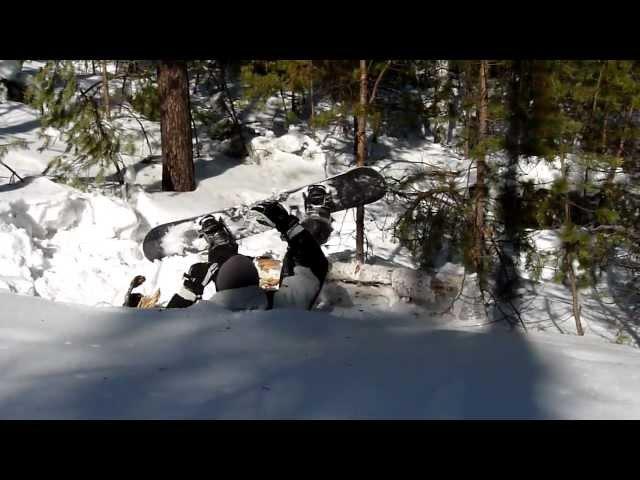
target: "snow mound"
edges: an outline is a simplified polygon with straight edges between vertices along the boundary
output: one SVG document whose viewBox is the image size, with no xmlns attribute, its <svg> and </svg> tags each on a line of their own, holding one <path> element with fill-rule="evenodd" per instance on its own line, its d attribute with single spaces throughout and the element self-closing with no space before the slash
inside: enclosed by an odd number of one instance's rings
<svg viewBox="0 0 640 480">
<path fill-rule="evenodd" d="M 431 276 L 423 271 L 406 268 L 402 267 L 394 270 L 392 276 L 392 283 L 394 290 L 398 296 L 406 299 L 410 299 L 414 301 L 428 303 L 434 302 L 435 298 L 431 288 Z"/>
<path fill-rule="evenodd" d="M 127 286 L 131 272 L 127 267 L 139 264 L 142 259 L 137 238 L 133 239 L 139 222 L 135 211 L 122 200 L 106 197 L 97 193 L 89 194 L 53 182 L 41 176 L 4 192 L 0 201 L 0 261 L 2 285 L 12 291 L 27 294 L 35 293 L 45 298 L 93 305 L 121 303 L 122 291 Z"/>
<path fill-rule="evenodd" d="M 279 150 L 283 152 L 290 153 L 296 153 L 301 152 L 303 148 L 305 143 L 305 139 L 304 135 L 297 130 L 292 128 L 291 127 L 288 133 L 277 138 L 274 143 L 275 147 Z"/>
</svg>

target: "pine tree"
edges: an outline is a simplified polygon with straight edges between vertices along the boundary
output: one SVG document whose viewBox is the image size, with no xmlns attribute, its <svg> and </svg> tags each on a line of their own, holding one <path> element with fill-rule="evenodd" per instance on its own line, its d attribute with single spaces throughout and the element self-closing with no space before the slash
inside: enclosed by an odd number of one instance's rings
<svg viewBox="0 0 640 480">
<path fill-rule="evenodd" d="M 118 180 L 122 182 L 121 173 L 124 165 L 120 157 L 121 142 L 127 138 L 117 125 L 107 120 L 99 109 L 96 94 L 100 81 L 85 89 L 80 88 L 76 81 L 76 69 L 73 61 L 49 61 L 36 76 L 28 92 L 29 103 L 41 112 L 42 137 L 45 141 L 42 149 L 47 148 L 50 140 L 43 132 L 50 126 L 60 130 L 67 145 L 66 151 L 52 160 L 45 171 L 59 174 L 61 179 L 75 181 L 91 167 L 97 167 L 96 180 L 100 182 L 110 167 L 115 169 Z"/>
<path fill-rule="evenodd" d="M 552 98 L 558 109 L 555 114 L 556 122 L 547 124 L 558 128 L 555 136 L 556 148 L 547 148 L 547 156 L 560 158 L 561 173 L 539 212 L 540 224 L 559 228 L 562 245 L 557 279 L 568 283 L 572 293 L 572 308 L 578 334 L 582 335 L 584 331 L 581 320 L 580 289 L 596 282 L 600 271 L 608 264 L 616 247 L 624 245 L 633 233 L 623 225 L 628 222 L 629 212 L 624 210 L 623 192 L 625 187 L 614 183 L 615 172 L 620 163 L 620 144 L 624 145 L 628 124 L 627 115 L 634 102 L 635 91 L 631 63 L 611 61 L 554 62 Z"/>
</svg>

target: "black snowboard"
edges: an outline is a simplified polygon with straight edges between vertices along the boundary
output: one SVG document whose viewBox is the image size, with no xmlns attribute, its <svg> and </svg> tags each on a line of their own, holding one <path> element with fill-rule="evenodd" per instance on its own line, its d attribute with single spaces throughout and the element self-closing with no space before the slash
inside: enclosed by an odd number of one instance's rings
<svg viewBox="0 0 640 480">
<path fill-rule="evenodd" d="M 222 218 L 235 237 L 239 239 L 269 230 L 271 227 L 257 221 L 257 216 L 249 209 L 257 203 L 233 207 L 159 225 L 149 231 L 143 242 L 143 254 L 151 261 L 171 255 L 184 255 L 188 253 L 201 252 L 206 249 L 206 243 L 199 237 L 197 228 L 199 219 L 206 215 L 214 215 Z M 383 197 L 386 191 L 386 185 L 383 176 L 371 167 L 357 167 L 348 171 L 324 180 L 282 192 L 270 198 L 279 201 L 289 208 L 292 214 L 304 211 L 302 195 L 309 185 L 324 185 L 331 196 L 331 213 L 374 202 Z"/>
</svg>

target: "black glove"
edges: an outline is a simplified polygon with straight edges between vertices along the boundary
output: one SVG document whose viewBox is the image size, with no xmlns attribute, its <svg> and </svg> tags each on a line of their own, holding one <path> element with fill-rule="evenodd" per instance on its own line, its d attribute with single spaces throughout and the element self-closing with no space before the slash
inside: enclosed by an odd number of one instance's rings
<svg viewBox="0 0 640 480">
<path fill-rule="evenodd" d="M 206 262 L 194 263 L 183 276 L 184 279 L 183 286 L 198 297 L 202 295 L 204 288 L 212 279 L 218 268 L 218 264 L 210 264 Z"/>
<path fill-rule="evenodd" d="M 270 220 L 278 231 L 284 235 L 299 222 L 298 218 L 292 215 L 290 215 L 282 205 L 276 201 L 265 201 L 251 208 L 253 210 L 262 214 Z"/>
</svg>

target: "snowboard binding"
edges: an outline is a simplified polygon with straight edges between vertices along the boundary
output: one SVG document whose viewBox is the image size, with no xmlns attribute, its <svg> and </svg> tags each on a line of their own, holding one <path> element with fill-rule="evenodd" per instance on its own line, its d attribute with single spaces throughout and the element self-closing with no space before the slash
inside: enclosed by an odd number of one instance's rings
<svg viewBox="0 0 640 480">
<path fill-rule="evenodd" d="M 307 190 L 307 194 L 303 193 L 305 212 L 305 216 L 301 222 L 302 226 L 309 231 L 320 245 L 326 243 L 333 229 L 331 225 L 333 220 L 331 217 L 331 196 L 324 185 L 310 185 Z"/>
<path fill-rule="evenodd" d="M 209 246 L 210 251 L 221 246 L 228 246 L 237 249 L 237 243 L 232 233 L 221 218 L 217 219 L 212 215 L 205 215 L 199 222 L 199 236 L 205 239 Z"/>
</svg>

